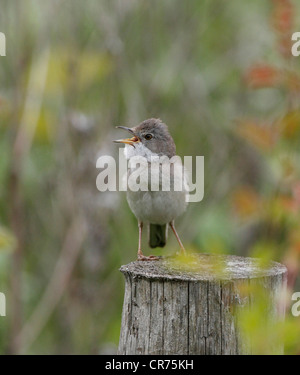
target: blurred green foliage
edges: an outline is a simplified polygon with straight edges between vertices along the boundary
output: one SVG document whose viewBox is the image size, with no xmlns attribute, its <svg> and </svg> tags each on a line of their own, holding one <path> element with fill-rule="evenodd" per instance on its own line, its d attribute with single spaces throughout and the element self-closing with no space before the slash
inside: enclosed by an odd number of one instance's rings
<svg viewBox="0 0 300 375">
<path fill-rule="evenodd" d="M 197 1 L 86 0 L 42 1 L 32 0 L 1 0 L 0 25 L 7 38 L 7 55 L 0 60 L 0 291 L 6 293 L 9 306 L 7 318 L 0 320 L 0 353 L 114 353 L 118 342 L 123 294 L 123 280 L 118 271 L 119 265 L 136 259 L 137 225 L 123 194 L 96 192 L 96 157 L 103 154 L 117 155 L 117 147 L 110 142 L 116 138 L 116 125 L 134 126 L 148 117 L 159 117 L 167 123 L 176 143 L 178 155 L 205 155 L 205 196 L 203 202 L 191 204 L 178 227 L 186 247 L 196 251 L 260 256 L 286 262 L 292 275 L 289 289 L 297 288 L 296 280 L 299 267 L 299 132 L 299 62 L 289 56 L 288 34 L 300 23 L 300 9 L 296 1 L 256 0 L 250 2 L 213 0 Z M 293 335 L 284 335 L 290 353 L 300 349 Z M 170 254 L 177 250 L 175 239 L 170 236 L 168 245 L 159 254 Z M 62 276 L 60 287 L 54 282 L 57 275 Z M 77 218 L 86 230 L 77 230 Z M 296 318 L 291 318 L 291 325 L 300 324 Z"/>
</svg>

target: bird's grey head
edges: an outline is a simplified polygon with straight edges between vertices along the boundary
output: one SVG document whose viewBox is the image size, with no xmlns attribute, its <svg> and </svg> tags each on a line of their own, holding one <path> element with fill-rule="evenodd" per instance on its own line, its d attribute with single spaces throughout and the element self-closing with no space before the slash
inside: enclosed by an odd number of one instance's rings
<svg viewBox="0 0 300 375">
<path fill-rule="evenodd" d="M 123 126 L 117 127 L 127 130 L 134 136 L 131 138 L 114 141 L 116 142 L 128 144 L 134 147 L 136 147 L 141 144 L 151 151 L 151 152 L 160 156 L 166 155 L 170 158 L 176 154 L 176 147 L 172 137 L 169 133 L 167 125 L 163 123 L 160 119 L 151 118 L 142 122 L 138 126 L 131 128 L 121 127 Z"/>
</svg>

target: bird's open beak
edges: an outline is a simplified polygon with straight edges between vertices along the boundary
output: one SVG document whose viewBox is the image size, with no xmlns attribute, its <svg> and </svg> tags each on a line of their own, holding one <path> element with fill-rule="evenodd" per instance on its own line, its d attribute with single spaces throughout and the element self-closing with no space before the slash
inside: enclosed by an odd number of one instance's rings
<svg viewBox="0 0 300 375">
<path fill-rule="evenodd" d="M 116 143 L 121 143 L 128 144 L 134 146 L 134 144 L 140 141 L 140 139 L 135 135 L 134 135 L 134 131 L 130 128 L 122 126 L 118 126 L 115 128 L 120 128 L 128 131 L 133 134 L 133 136 L 134 137 L 130 138 L 123 139 L 117 140 L 112 141 Z"/>
</svg>

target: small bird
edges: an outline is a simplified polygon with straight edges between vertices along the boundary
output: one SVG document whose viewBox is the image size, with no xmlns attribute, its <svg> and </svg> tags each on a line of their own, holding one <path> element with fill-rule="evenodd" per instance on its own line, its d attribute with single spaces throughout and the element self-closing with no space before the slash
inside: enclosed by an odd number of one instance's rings
<svg viewBox="0 0 300 375">
<path fill-rule="evenodd" d="M 160 247 L 164 247 L 166 243 L 169 224 L 181 248 L 181 252 L 185 253 L 185 249 L 175 229 L 174 220 L 185 211 L 187 205 L 186 201 L 187 187 L 187 177 L 179 157 L 173 162 L 169 160 L 176 155 L 176 147 L 172 137 L 169 133 L 167 125 L 163 123 L 160 119 L 151 118 L 142 122 L 138 126 L 131 128 L 120 126 L 116 126 L 131 133 L 132 137 L 124 139 L 116 140 L 113 142 L 125 144 L 124 153 L 129 162 L 128 177 L 133 173 L 134 169 L 130 168 L 130 162 L 134 156 L 143 157 L 147 160 L 145 173 L 148 178 L 150 174 L 150 181 L 147 180 L 149 189 L 145 191 L 140 190 L 136 191 L 127 188 L 127 201 L 132 211 L 138 220 L 139 235 L 138 248 L 138 260 L 145 261 L 159 260 L 159 257 L 153 255 L 147 256 L 144 255 L 141 248 L 143 226 L 147 224 L 149 231 L 149 244 L 151 248 Z M 166 163 L 170 164 L 170 188 L 168 192 L 162 189 Z M 156 172 L 159 176 L 159 187 L 158 191 L 151 191 L 151 175 Z M 176 183 L 181 182 L 182 189 L 175 189 Z M 154 162 L 154 157 L 160 157 L 159 162 Z M 182 173 L 175 173 L 181 168 Z M 176 181 L 179 177 L 182 181 Z"/>
</svg>

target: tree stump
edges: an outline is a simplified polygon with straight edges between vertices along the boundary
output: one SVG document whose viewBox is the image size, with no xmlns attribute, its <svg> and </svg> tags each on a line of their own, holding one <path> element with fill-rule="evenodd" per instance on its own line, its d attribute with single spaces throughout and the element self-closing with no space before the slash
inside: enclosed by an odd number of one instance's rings
<svg viewBox="0 0 300 375">
<path fill-rule="evenodd" d="M 243 338 L 240 331 L 239 320 L 240 313 L 253 308 L 257 295 L 254 286 L 259 286 L 265 293 L 265 307 L 263 317 L 267 321 L 274 318 L 283 319 L 284 315 L 284 308 L 283 303 L 278 309 L 278 301 L 286 285 L 286 268 L 281 264 L 273 262 L 262 268 L 258 259 L 234 256 L 195 254 L 183 266 L 173 258 L 163 258 L 158 261 L 136 261 L 124 266 L 120 270 L 125 276 L 125 292 L 118 354 L 179 354 L 183 355 L 194 354 L 251 354 L 253 349 L 247 339 Z M 271 351 L 282 354 L 283 348 L 281 344 L 280 347 Z"/>
</svg>

